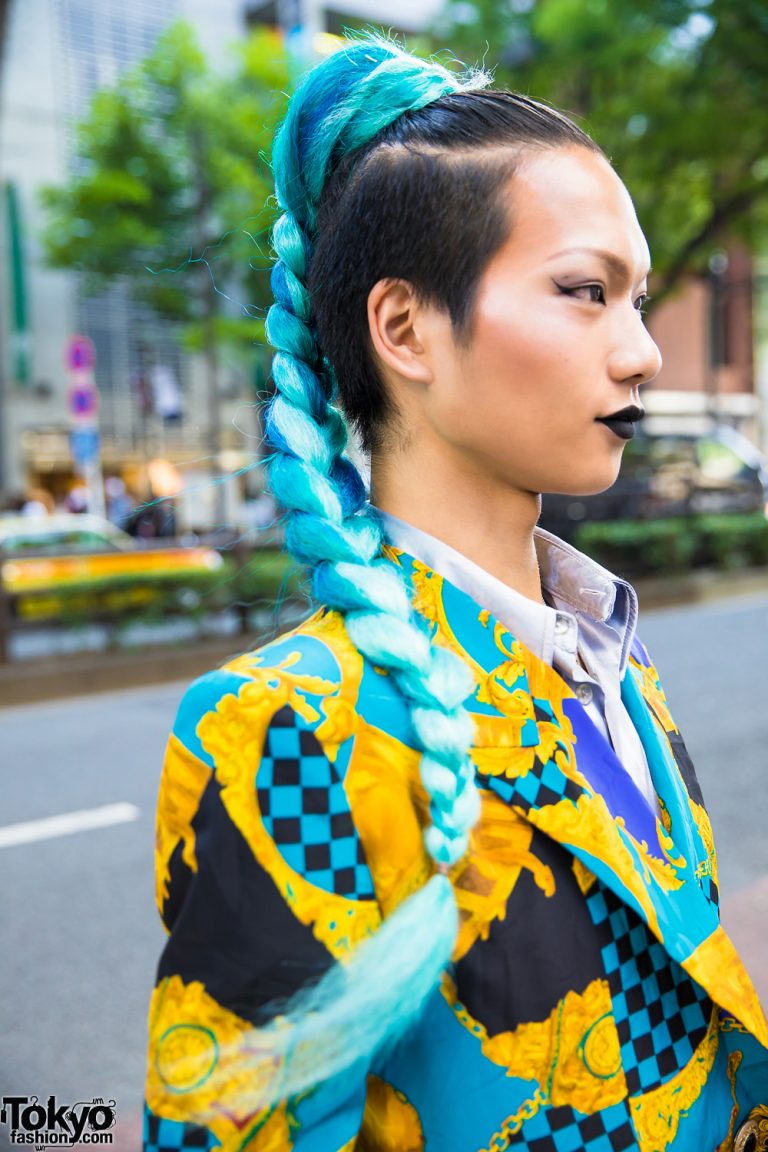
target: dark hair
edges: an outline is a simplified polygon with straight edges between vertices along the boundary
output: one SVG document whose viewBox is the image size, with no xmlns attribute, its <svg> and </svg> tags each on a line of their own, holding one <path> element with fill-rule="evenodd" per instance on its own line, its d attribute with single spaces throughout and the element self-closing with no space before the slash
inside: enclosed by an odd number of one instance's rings
<svg viewBox="0 0 768 1152">
<path fill-rule="evenodd" d="M 316 238 L 307 276 L 320 349 L 335 371 L 340 402 L 367 450 L 380 447 L 382 429 L 395 414 L 374 363 L 367 322 L 367 296 L 381 278 L 401 278 L 410 282 L 421 300 L 447 310 L 458 340 L 469 337 L 478 282 L 491 258 L 506 240 L 511 228 L 510 212 L 499 191 L 513 173 L 521 148 L 550 148 L 576 145 L 602 152 L 590 137 L 559 111 L 518 94 L 495 89 L 448 94 L 422 108 L 404 113 L 361 148 L 343 158 L 327 182 L 318 206 Z"/>
</svg>

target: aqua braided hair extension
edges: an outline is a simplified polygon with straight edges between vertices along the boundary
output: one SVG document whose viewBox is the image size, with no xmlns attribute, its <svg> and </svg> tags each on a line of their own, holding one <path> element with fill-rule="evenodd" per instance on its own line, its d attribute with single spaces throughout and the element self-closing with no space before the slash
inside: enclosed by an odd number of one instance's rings
<svg viewBox="0 0 768 1152">
<path fill-rule="evenodd" d="M 479 798 L 469 753 L 474 726 L 463 705 L 474 686 L 470 672 L 453 654 L 433 644 L 414 614 L 404 576 L 382 553 L 382 531 L 368 504 L 362 480 L 345 453 L 347 425 L 332 403 L 333 377 L 313 334 L 311 298 L 305 285 L 320 195 L 334 163 L 372 138 L 407 110 L 420 108 L 446 94 L 487 86 L 488 77 L 473 73 L 463 79 L 438 64 L 414 58 L 389 41 L 367 36 L 336 53 L 309 73 L 293 97 L 274 146 L 273 163 L 277 199 L 284 213 L 274 227 L 273 305 L 267 316 L 267 337 L 275 349 L 272 372 L 276 393 L 265 414 L 266 432 L 274 453 L 268 467 L 271 489 L 286 511 L 286 543 L 292 555 L 312 572 L 313 595 L 318 602 L 343 613 L 348 634 L 361 653 L 378 667 L 386 669 L 409 704 L 412 723 L 422 754 L 419 773 L 430 799 L 431 823 L 425 833 L 425 844 L 437 870 L 422 889 L 405 901 L 344 964 L 336 964 L 317 985 L 295 996 L 269 1025 L 254 1032 L 254 1075 L 260 1108 L 298 1094 L 354 1066 L 365 1067 L 372 1054 L 394 1043 L 415 1019 L 449 963 L 458 930 L 458 913 L 447 870 L 466 852 L 469 831 L 479 816 Z"/>
<path fill-rule="evenodd" d="M 351 462 L 342 455 L 346 439 L 345 423 L 329 402 L 328 378 L 310 326 L 311 302 L 302 280 L 309 260 L 319 198 L 334 162 L 367 142 L 406 111 L 418 109 L 448 93 L 486 86 L 488 77 L 476 73 L 463 80 L 440 65 L 414 58 L 386 39 L 368 37 L 350 45 L 310 72 L 292 100 L 288 116 L 275 142 L 273 161 L 278 202 L 286 211 L 274 230 L 273 245 L 278 258 L 272 278 L 276 301 L 267 318 L 268 337 L 277 350 L 272 367 L 277 394 L 267 414 L 267 433 L 277 452 L 270 466 L 270 483 L 277 498 L 289 511 L 286 534 L 289 550 L 312 569 L 315 599 L 345 613 L 347 630 L 362 654 L 391 672 L 412 707 L 412 721 L 423 750 L 422 777 L 433 803 L 433 824 L 426 836 L 428 850 L 440 867 L 456 862 L 466 848 L 466 833 L 477 814 L 477 795 L 467 751 L 472 735 L 472 723 L 461 706 L 472 687 L 462 669 L 448 654 L 434 648 L 413 619 L 408 592 L 396 568 L 380 556 L 381 534 L 375 519 L 366 512 L 364 486 Z"/>
</svg>

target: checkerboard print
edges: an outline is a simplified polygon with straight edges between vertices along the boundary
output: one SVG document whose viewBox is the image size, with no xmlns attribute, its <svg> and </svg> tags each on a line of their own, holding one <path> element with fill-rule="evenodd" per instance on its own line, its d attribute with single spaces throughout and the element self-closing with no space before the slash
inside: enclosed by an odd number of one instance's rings
<svg viewBox="0 0 768 1152">
<path fill-rule="evenodd" d="M 530 808 L 537 808 L 558 803 L 561 799 L 569 799 L 575 804 L 584 791 L 582 787 L 564 776 L 552 761 L 543 762 L 536 756 L 533 766 L 525 775 L 513 780 L 477 773 L 478 784 L 494 791 L 508 803 L 517 805 L 526 811 Z"/>
<path fill-rule="evenodd" d="M 300 718 L 287 705 L 276 713 L 266 734 L 265 745 L 256 780 L 257 799 L 265 828 L 290 866 L 313 884 L 328 892 L 356 899 L 374 898 L 374 890 L 363 847 L 354 825 L 341 778 L 323 751 L 313 732 L 301 726 Z"/>
<path fill-rule="evenodd" d="M 206 1128 L 195 1125 L 181 1123 L 158 1116 L 145 1106 L 144 1121 L 144 1152 L 185 1152 L 185 1150 L 193 1150 L 208 1152 L 221 1147 L 220 1141 Z"/>
<path fill-rule="evenodd" d="M 598 882 L 588 898 L 589 910 L 601 936 L 601 951 L 609 983 L 629 1095 L 652 1091 L 687 1064 L 706 1033 L 711 1015 L 712 1004 L 708 996 L 667 953 L 651 934 L 644 922 L 611 891 Z"/>
<path fill-rule="evenodd" d="M 622 1103 L 587 1116 L 567 1106 L 544 1109 L 524 1124 L 520 1134 L 512 1137 L 510 1142 L 502 1147 L 516 1148 L 522 1145 L 529 1152 L 622 1152 L 638 1148 L 634 1131 L 626 1106 Z"/>
<path fill-rule="evenodd" d="M 713 878 L 711 876 L 704 879 L 703 890 L 711 904 L 718 908 L 719 908 L 719 892 L 718 887 Z"/>
</svg>

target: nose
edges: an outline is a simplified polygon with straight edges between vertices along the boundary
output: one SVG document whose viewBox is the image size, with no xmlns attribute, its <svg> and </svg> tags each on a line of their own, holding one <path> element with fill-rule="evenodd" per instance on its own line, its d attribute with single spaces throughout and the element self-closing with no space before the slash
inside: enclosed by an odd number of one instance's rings
<svg viewBox="0 0 768 1152">
<path fill-rule="evenodd" d="M 658 375 L 662 365 L 662 359 L 660 351 L 637 311 L 633 307 L 632 315 L 627 317 L 616 334 L 615 342 L 609 359 L 609 374 L 616 383 L 628 383 L 638 386 L 648 383 Z"/>
</svg>

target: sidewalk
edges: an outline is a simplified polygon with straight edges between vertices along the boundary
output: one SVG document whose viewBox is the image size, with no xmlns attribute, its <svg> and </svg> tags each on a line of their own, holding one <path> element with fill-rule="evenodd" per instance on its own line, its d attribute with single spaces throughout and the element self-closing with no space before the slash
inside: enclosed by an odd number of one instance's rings
<svg viewBox="0 0 768 1152">
<path fill-rule="evenodd" d="M 80 653 L 37 660 L 17 661 L 0 666 L 0 708 L 70 696 L 135 687 L 176 680 L 189 681 L 240 653 L 258 645 L 260 636 L 253 634 L 201 640 L 174 647 L 145 648 L 135 651 Z M 642 611 L 709 602 L 717 599 L 768 593 L 768 570 L 750 569 L 728 573 L 702 572 L 668 578 L 639 581 L 635 584 Z M 293 627 L 297 621 L 295 616 L 287 627 Z"/>
<path fill-rule="evenodd" d="M 749 886 L 722 899 L 722 923 L 737 949 L 752 979 L 761 1002 L 768 1013 L 768 954 L 766 950 L 766 925 L 768 921 L 768 873 Z"/>
</svg>

